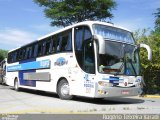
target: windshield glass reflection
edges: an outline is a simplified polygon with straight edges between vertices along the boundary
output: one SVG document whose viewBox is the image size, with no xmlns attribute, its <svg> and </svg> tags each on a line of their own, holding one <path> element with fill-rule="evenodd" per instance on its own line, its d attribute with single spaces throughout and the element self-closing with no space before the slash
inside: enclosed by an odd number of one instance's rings
<svg viewBox="0 0 160 120">
<path fill-rule="evenodd" d="M 99 54 L 99 63 L 98 61 L 99 68 L 99 72 L 102 73 L 112 74 L 119 75 L 121 74 L 126 75 L 131 75 L 135 76 L 140 74 L 140 70 L 139 55 L 137 50 L 135 46 L 127 44 L 116 42 L 109 41 L 105 41 L 105 54 Z"/>
</svg>

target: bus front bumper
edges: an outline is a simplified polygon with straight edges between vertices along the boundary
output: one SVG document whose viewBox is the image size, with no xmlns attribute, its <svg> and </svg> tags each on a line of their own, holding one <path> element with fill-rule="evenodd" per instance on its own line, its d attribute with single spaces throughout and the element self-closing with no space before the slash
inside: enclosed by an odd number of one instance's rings
<svg viewBox="0 0 160 120">
<path fill-rule="evenodd" d="M 114 97 L 120 97 L 135 96 L 140 95 L 142 93 L 142 89 L 139 87 L 109 87 L 105 88 L 98 88 L 96 91 L 95 98 L 99 98 Z"/>
</svg>

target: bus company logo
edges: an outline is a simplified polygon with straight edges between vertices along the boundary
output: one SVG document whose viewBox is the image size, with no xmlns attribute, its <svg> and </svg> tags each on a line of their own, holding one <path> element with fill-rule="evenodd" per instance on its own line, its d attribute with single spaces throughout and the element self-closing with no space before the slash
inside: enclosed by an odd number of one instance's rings
<svg viewBox="0 0 160 120">
<path fill-rule="evenodd" d="M 58 58 L 54 64 L 56 67 L 56 65 L 59 66 L 67 65 L 68 63 L 67 59 L 66 61 L 65 58 L 61 57 L 59 58 Z"/>
</svg>

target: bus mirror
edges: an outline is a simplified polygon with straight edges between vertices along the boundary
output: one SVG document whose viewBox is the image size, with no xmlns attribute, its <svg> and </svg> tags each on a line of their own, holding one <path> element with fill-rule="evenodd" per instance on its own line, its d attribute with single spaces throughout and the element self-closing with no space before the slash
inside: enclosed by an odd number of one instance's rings
<svg viewBox="0 0 160 120">
<path fill-rule="evenodd" d="M 142 48 L 143 47 L 144 49 L 145 47 L 148 53 L 148 60 L 150 60 L 151 62 L 152 58 L 152 51 L 150 47 L 148 45 L 144 44 L 140 44 L 140 48 Z"/>
<path fill-rule="evenodd" d="M 98 35 L 93 35 L 92 39 L 93 37 L 93 40 L 95 40 L 97 44 L 98 42 L 99 48 L 99 52 L 98 50 L 99 54 L 105 54 L 105 42 L 102 36 Z"/>
</svg>

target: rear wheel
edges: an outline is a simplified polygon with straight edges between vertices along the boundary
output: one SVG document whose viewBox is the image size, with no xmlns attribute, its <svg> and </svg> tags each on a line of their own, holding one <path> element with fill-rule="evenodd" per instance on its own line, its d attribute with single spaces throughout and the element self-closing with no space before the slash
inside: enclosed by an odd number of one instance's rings
<svg viewBox="0 0 160 120">
<path fill-rule="evenodd" d="M 14 84 L 14 89 L 17 91 L 19 91 L 19 84 L 17 79 L 15 79 Z"/>
<path fill-rule="evenodd" d="M 69 94 L 70 92 L 70 88 L 69 84 L 66 79 L 62 79 L 58 84 L 57 92 L 59 97 L 62 99 L 67 100 L 69 100 L 73 98 L 73 96 Z"/>
</svg>

